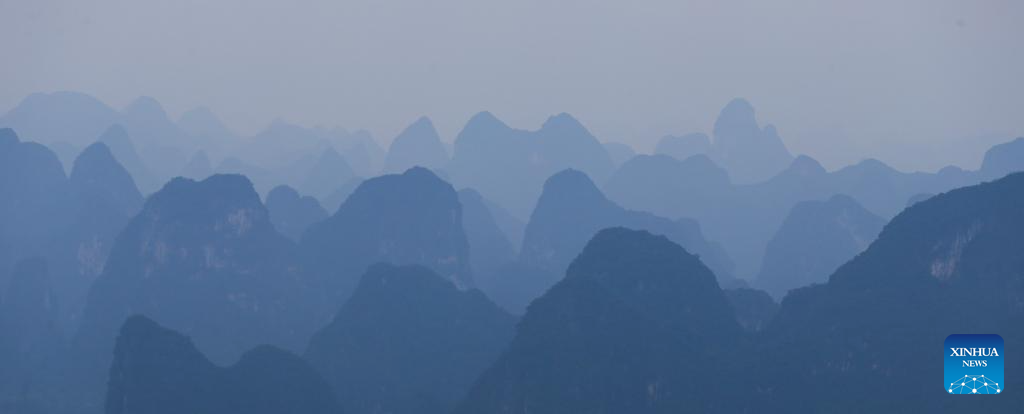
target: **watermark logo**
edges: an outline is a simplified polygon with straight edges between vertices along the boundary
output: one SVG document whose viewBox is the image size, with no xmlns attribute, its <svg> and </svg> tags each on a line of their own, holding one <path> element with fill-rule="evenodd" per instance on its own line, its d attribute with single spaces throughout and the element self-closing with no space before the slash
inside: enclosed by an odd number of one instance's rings
<svg viewBox="0 0 1024 414">
<path fill-rule="evenodd" d="M 1001 394 L 1005 387 L 1004 380 L 1004 341 L 999 335 L 989 334 L 978 335 L 966 334 L 954 334 L 947 337 L 944 343 L 944 387 L 949 394 Z"/>
</svg>

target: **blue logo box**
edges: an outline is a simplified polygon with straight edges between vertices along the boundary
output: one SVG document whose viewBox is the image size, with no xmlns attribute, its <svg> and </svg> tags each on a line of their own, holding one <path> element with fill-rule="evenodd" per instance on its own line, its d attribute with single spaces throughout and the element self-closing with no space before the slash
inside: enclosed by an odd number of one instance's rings
<svg viewBox="0 0 1024 414">
<path fill-rule="evenodd" d="M 993 334 L 956 334 L 948 336 L 944 342 L 944 387 L 948 394 L 1001 394 L 1005 387 L 1004 380 L 1004 342 L 1001 336 Z"/>
</svg>

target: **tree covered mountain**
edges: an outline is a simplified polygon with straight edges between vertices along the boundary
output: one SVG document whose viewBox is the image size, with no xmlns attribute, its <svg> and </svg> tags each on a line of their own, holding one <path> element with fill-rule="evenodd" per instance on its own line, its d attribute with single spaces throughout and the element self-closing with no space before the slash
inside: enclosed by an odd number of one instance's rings
<svg viewBox="0 0 1024 414">
<path fill-rule="evenodd" d="M 780 299 L 791 289 L 824 282 L 840 266 L 867 248 L 882 229 L 886 221 L 864 209 L 852 198 L 842 195 L 836 195 L 824 201 L 804 201 L 795 205 L 772 240 L 768 243 L 762 265 L 755 284 Z"/>
<path fill-rule="evenodd" d="M 211 362 L 199 351 L 188 337 L 159 325 L 151 319 L 138 315 L 128 317 L 121 327 L 114 349 L 106 395 L 105 410 L 106 414 L 165 413 L 223 414 L 228 413 L 278 414 L 292 413 L 339 414 L 343 412 L 327 383 L 299 357 L 281 349 L 266 345 L 256 347 L 244 353 L 236 363 L 226 367 L 220 367 Z"/>
<path fill-rule="evenodd" d="M 512 336 L 515 319 L 495 305 L 478 290 L 460 290 L 451 282 L 424 267 L 377 264 L 369 268 L 350 299 L 343 305 L 331 323 L 313 337 L 305 354 L 306 360 L 321 372 L 334 388 L 349 413 L 409 413 L 447 413 L 462 397 L 479 374 L 493 362 Z"/>
<path fill-rule="evenodd" d="M 683 408 L 696 411 L 727 410 L 739 407 L 740 401 L 728 396 L 746 391 L 728 356 L 741 350 L 743 335 L 724 293 L 719 289 L 714 274 L 695 257 L 667 238 L 640 231 L 615 228 L 599 231 L 570 266 L 564 278 L 529 306 L 518 327 L 515 338 L 498 360 L 482 376 L 455 412 L 459 413 L 676 412 Z M 729 387 L 717 386 L 729 382 Z"/>
</svg>

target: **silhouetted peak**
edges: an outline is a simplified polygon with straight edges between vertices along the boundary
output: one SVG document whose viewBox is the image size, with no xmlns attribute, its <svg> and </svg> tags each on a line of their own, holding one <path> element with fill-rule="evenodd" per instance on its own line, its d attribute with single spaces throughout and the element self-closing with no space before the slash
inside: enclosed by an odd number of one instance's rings
<svg viewBox="0 0 1024 414">
<path fill-rule="evenodd" d="M 483 111 L 472 116 L 465 126 L 461 134 L 474 134 L 481 133 L 485 134 L 491 132 L 510 129 L 510 127 L 495 116 L 491 112 Z"/>
<path fill-rule="evenodd" d="M 409 140 L 413 140 L 414 141 L 427 139 L 440 142 L 440 139 L 432 121 L 427 116 L 422 116 L 405 128 L 395 139 L 392 144 L 392 148 L 398 143 Z"/>
<path fill-rule="evenodd" d="M 167 114 L 162 105 L 154 98 L 147 96 L 142 96 L 137 98 L 124 109 L 124 114 L 129 117 L 147 121 L 162 120 L 168 119 Z"/>
<path fill-rule="evenodd" d="M 296 190 L 291 187 L 287 185 L 281 185 L 274 188 L 268 193 L 267 200 L 267 204 L 271 204 L 271 200 L 297 200 L 300 198 L 300 194 Z"/>
<path fill-rule="evenodd" d="M 109 144 L 120 143 L 127 143 L 131 146 L 131 140 L 128 132 L 121 124 L 113 124 L 105 130 L 98 140 Z"/>
<path fill-rule="evenodd" d="M 20 142 L 19 138 L 13 129 L 9 128 L 0 128 L 0 145 L 4 145 L 4 146 Z"/>
<path fill-rule="evenodd" d="M 425 116 L 420 116 L 417 120 L 410 124 L 400 136 L 405 134 L 405 132 L 409 132 L 424 133 L 436 135 L 436 130 L 432 121 L 429 117 Z"/>
<path fill-rule="evenodd" d="M 584 126 L 575 118 L 571 115 L 563 112 L 548 118 L 542 125 L 541 130 L 545 130 L 553 132 L 565 133 L 570 132 L 590 134 Z"/>
<path fill-rule="evenodd" d="M 162 342 L 166 343 L 183 340 L 187 340 L 184 336 L 179 334 L 172 330 L 165 328 L 146 316 L 139 314 L 134 314 L 126 318 L 120 329 L 121 336 L 129 336 L 137 338 L 146 338 L 154 342 Z"/>
<path fill-rule="evenodd" d="M 420 118 L 400 133 L 392 142 L 385 161 L 385 170 L 389 172 L 403 171 L 413 166 L 422 166 L 430 168 L 439 168 L 447 164 L 449 157 L 447 151 L 430 119 L 424 116 Z"/>
<path fill-rule="evenodd" d="M 332 164 L 339 163 L 345 163 L 344 158 L 332 147 L 328 147 L 320 154 L 319 162 L 324 163 L 328 163 Z"/>
<path fill-rule="evenodd" d="M 116 162 L 108 146 L 99 140 L 85 148 L 76 159 L 76 165 L 87 162 L 91 163 L 102 162 Z"/>
<path fill-rule="evenodd" d="M 811 176 L 827 174 L 827 170 L 816 160 L 809 156 L 805 155 L 800 155 L 795 158 L 786 171 L 803 176 Z"/>
<path fill-rule="evenodd" d="M 634 230 L 621 227 L 614 227 L 601 230 L 593 237 L 567 271 L 567 277 L 585 277 L 605 280 L 612 279 L 624 279 L 617 282 L 640 286 L 645 279 L 666 277 L 681 278 L 690 288 L 702 291 L 717 290 L 719 286 L 714 276 L 698 258 L 664 236 L 652 234 L 644 230 Z M 663 268 L 665 272 L 638 272 L 635 270 L 653 265 Z"/>
<path fill-rule="evenodd" d="M 844 168 L 845 169 L 871 174 L 898 174 L 899 172 L 893 168 L 878 159 L 869 158 L 861 161 L 855 165 Z"/>
<path fill-rule="evenodd" d="M 565 169 L 549 177 L 544 184 L 541 199 L 550 203 L 555 197 L 563 202 L 581 206 L 585 208 L 593 207 L 593 203 L 603 203 L 607 201 L 605 197 L 589 177 L 584 173 L 578 170 L 572 169 Z"/>
<path fill-rule="evenodd" d="M 730 101 L 720 112 L 714 126 L 714 133 L 717 137 L 720 133 L 722 128 L 728 125 L 739 125 L 748 126 L 752 125 L 756 128 L 755 108 L 746 100 L 741 98 L 737 98 Z"/>
<path fill-rule="evenodd" d="M 1018 171 L 1024 170 L 1024 137 L 1020 137 L 1008 142 L 993 146 L 985 153 L 981 168 L 986 178 L 991 179 L 999 178 L 1007 174 Z"/>
<path fill-rule="evenodd" d="M 681 164 L 695 170 L 706 171 L 713 171 L 717 170 L 725 173 L 724 169 L 717 165 L 711 158 L 704 154 L 697 154 L 683 160 L 678 160 Z"/>
<path fill-rule="evenodd" d="M 449 281 L 442 278 L 426 267 L 415 265 L 398 266 L 386 263 L 377 263 L 369 267 L 361 279 L 353 296 L 367 294 L 371 291 L 377 292 L 386 291 L 399 293 L 403 295 L 411 294 L 416 295 L 437 293 L 437 289 L 449 289 L 453 292 L 458 292 L 454 285 Z"/>
<path fill-rule="evenodd" d="M 99 173 L 103 170 L 107 170 L 111 168 L 118 168 L 126 174 L 128 174 L 116 160 L 107 145 L 102 142 L 95 142 L 84 149 L 75 160 L 71 175 L 72 181 L 77 176 L 90 173 L 94 174 Z"/>
<path fill-rule="evenodd" d="M 233 210 L 258 207 L 263 208 L 260 199 L 249 179 L 242 175 L 236 174 L 216 174 L 198 182 L 189 178 L 177 177 L 168 182 L 162 189 L 148 198 L 145 205 L 145 210 L 151 211 L 155 210 L 168 217 L 189 216 L 199 213 L 206 214 L 226 215 Z"/>
<path fill-rule="evenodd" d="M 136 209 L 142 197 L 137 188 L 130 174 L 124 167 L 113 155 L 107 145 L 102 142 L 95 142 L 86 148 L 76 159 L 70 175 L 70 182 L 80 190 L 87 186 L 94 188 L 103 188 L 111 191 L 111 195 L 129 198 L 121 201 L 129 202 Z"/>
</svg>

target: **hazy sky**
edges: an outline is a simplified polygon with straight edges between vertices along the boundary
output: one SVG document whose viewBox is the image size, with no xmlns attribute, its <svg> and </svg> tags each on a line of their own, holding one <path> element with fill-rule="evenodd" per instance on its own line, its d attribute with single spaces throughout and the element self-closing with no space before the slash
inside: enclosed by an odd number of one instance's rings
<svg viewBox="0 0 1024 414">
<path fill-rule="evenodd" d="M 446 140 L 451 140 L 471 114 L 488 109 L 513 126 L 536 129 L 550 113 L 571 112 L 601 139 L 625 141 L 646 152 L 661 135 L 710 130 L 717 112 L 731 97 L 744 96 L 756 106 L 760 121 L 774 123 L 793 152 L 810 154 L 832 168 L 872 155 L 904 169 L 932 169 L 951 162 L 974 168 L 987 145 L 1024 134 L 1024 2 L 1016 0 L 801 1 L 725 0 L 713 1 L 361 0 L 355 1 L 171 0 L 0 0 L 0 111 L 6 111 L 32 91 L 76 90 L 89 93 L 119 108 L 141 94 L 159 99 L 174 117 L 195 105 L 209 106 L 238 132 L 253 133 L 277 116 L 301 124 L 370 129 L 384 144 L 421 114 L 432 117 Z"/>
</svg>

